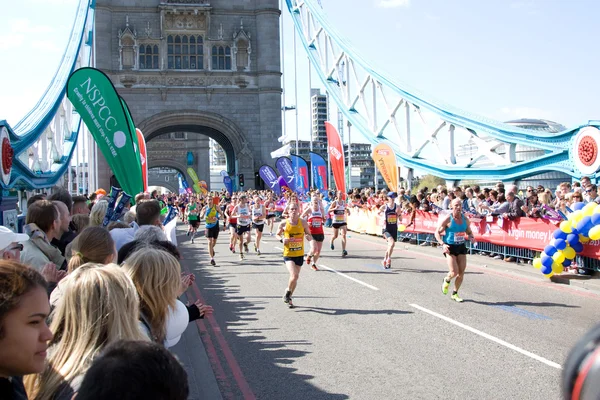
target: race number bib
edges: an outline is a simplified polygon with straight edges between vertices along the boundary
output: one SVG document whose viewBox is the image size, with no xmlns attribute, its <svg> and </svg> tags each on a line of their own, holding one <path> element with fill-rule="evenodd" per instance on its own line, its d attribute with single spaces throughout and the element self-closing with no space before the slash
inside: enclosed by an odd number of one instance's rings
<svg viewBox="0 0 600 400">
<path fill-rule="evenodd" d="M 320 228 L 322 225 L 322 220 L 319 218 L 313 218 L 311 222 L 312 227 L 315 228 Z"/>
<path fill-rule="evenodd" d="M 344 223 L 345 221 L 344 217 L 346 216 L 343 214 L 334 214 L 334 223 Z"/>
<path fill-rule="evenodd" d="M 288 248 L 290 252 L 299 251 L 303 249 L 303 243 L 304 239 L 302 235 L 301 237 L 290 237 L 289 240 L 288 244 Z"/>
<path fill-rule="evenodd" d="M 461 244 L 465 243 L 466 237 L 466 233 L 464 232 L 454 232 L 454 236 L 453 240 L 454 244 Z"/>
<path fill-rule="evenodd" d="M 205 218 L 207 224 L 212 224 L 216 223 L 217 219 L 215 216 L 207 216 L 206 219 Z"/>
<path fill-rule="evenodd" d="M 391 224 L 397 224 L 397 215 L 395 214 L 388 214 L 387 217 L 387 224 L 393 225 Z"/>
</svg>

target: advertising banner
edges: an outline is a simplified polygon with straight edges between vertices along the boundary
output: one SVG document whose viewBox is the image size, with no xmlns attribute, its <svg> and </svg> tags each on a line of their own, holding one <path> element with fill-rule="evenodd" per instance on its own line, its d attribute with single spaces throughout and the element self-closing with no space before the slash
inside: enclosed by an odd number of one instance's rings
<svg viewBox="0 0 600 400">
<path fill-rule="evenodd" d="M 388 187 L 390 191 L 397 192 L 398 190 L 398 171 L 395 154 L 390 146 L 385 143 L 379 143 L 373 150 L 372 157 L 377 167 Z"/>
<path fill-rule="evenodd" d="M 307 162 L 301 157 L 296 155 L 290 155 L 290 158 L 295 175 L 295 179 L 296 189 L 298 193 L 305 194 L 309 189 L 309 171 Z"/>
<path fill-rule="evenodd" d="M 292 164 L 289 158 L 285 157 L 281 157 L 276 160 L 276 167 L 282 177 L 285 179 L 286 185 L 288 187 L 293 191 L 298 193 L 296 186 L 296 182 L 295 175 Z"/>
<path fill-rule="evenodd" d="M 233 192 L 233 184 L 232 179 L 228 176 L 224 176 L 223 178 L 223 182 L 226 189 L 230 196 Z"/>
<path fill-rule="evenodd" d="M 144 187 L 144 192 L 148 191 L 148 169 L 147 158 L 146 143 L 143 134 L 140 130 L 136 128 L 136 132 L 139 149 L 140 158 L 140 162 L 142 170 L 142 176 Z"/>
<path fill-rule="evenodd" d="M 278 183 L 280 187 L 282 194 L 286 192 L 292 192 L 291 188 L 288 185 L 286 180 L 283 176 L 279 176 L 278 179 Z"/>
<path fill-rule="evenodd" d="M 322 194 L 326 195 L 328 191 L 327 180 L 327 163 L 322 156 L 316 153 L 312 152 L 310 154 L 310 158 L 312 173 L 312 178 L 313 180 L 312 185 L 318 189 Z"/>
<path fill-rule="evenodd" d="M 201 193 L 198 177 L 196 173 L 193 168 L 189 167 L 188 166 L 187 171 L 193 182 L 193 184 L 192 186 L 195 192 L 197 193 Z"/>
<path fill-rule="evenodd" d="M 281 195 L 281 189 L 278 183 L 278 177 L 276 173 L 273 168 L 267 165 L 264 165 L 259 168 L 259 174 L 269 189 L 273 190 L 276 194 Z"/>
<path fill-rule="evenodd" d="M 68 79 L 66 93 L 74 108 L 79 113 L 121 186 L 124 191 L 133 195 L 143 192 L 144 188 L 141 165 L 138 151 L 134 146 L 137 141 L 137 136 L 128 119 L 125 108 L 110 79 L 102 72 L 96 69 L 86 67 L 74 71 Z"/>
<path fill-rule="evenodd" d="M 325 124 L 328 143 L 328 152 L 330 156 L 330 164 L 337 190 L 342 192 L 345 199 L 346 190 L 346 186 L 344 174 L 345 164 L 344 151 L 339 134 L 334 126 L 330 123 L 326 121 Z"/>
</svg>

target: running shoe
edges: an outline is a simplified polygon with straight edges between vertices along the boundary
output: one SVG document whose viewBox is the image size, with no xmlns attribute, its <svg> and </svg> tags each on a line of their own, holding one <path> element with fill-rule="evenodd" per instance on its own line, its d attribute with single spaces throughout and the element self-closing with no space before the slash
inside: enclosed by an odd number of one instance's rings
<svg viewBox="0 0 600 400">
<path fill-rule="evenodd" d="M 291 299 L 291 293 L 288 291 L 286 291 L 285 295 L 284 293 L 283 300 L 285 304 L 290 303 Z"/>
<path fill-rule="evenodd" d="M 194 241 L 194 237 L 191 238 L 191 242 L 193 245 Z"/>
<path fill-rule="evenodd" d="M 445 296 L 447 294 L 449 289 L 450 283 L 451 282 L 447 282 L 445 278 L 444 278 L 442 286 L 442 292 Z"/>
<path fill-rule="evenodd" d="M 343 250 L 342 253 L 342 257 L 344 257 L 348 255 L 348 252 L 345 250 Z"/>
<path fill-rule="evenodd" d="M 261 256 L 259 255 L 261 255 L 260 249 L 257 249 L 257 255 Z"/>
<path fill-rule="evenodd" d="M 309 264 L 311 264 L 312 258 L 312 256 L 311 255 L 307 255 L 306 259 L 306 263 Z"/>
<path fill-rule="evenodd" d="M 247 253 L 249 252 L 248 245 L 249 244 L 245 243 L 243 244 L 245 252 Z"/>
<path fill-rule="evenodd" d="M 331 250 L 334 250 L 335 248 L 333 242 L 331 242 L 330 245 Z"/>
<path fill-rule="evenodd" d="M 315 263 L 312 263 L 311 267 L 314 271 L 318 271 L 318 269 Z"/>
<path fill-rule="evenodd" d="M 384 259 L 381 263 L 383 267 L 387 269 L 387 259 Z"/>
<path fill-rule="evenodd" d="M 190 232 L 188 230 L 186 233 L 186 236 L 189 236 Z"/>
<path fill-rule="evenodd" d="M 294 305 L 291 297 L 290 297 L 288 302 L 288 306 L 290 309 L 295 307 L 294 306 Z"/>
<path fill-rule="evenodd" d="M 463 299 L 459 297 L 457 293 L 451 295 L 451 299 L 455 301 L 461 303 L 459 302 L 463 302 Z"/>
<path fill-rule="evenodd" d="M 386 265 L 385 269 L 386 268 L 387 269 L 391 269 L 391 259 L 388 259 Z"/>
<path fill-rule="evenodd" d="M 243 253 L 240 253 L 239 257 L 240 261 L 244 260 L 244 256 Z"/>
<path fill-rule="evenodd" d="M 216 263 L 213 258 L 212 260 L 211 258 L 210 263 L 213 267 L 214 265 L 215 267 Z"/>
</svg>

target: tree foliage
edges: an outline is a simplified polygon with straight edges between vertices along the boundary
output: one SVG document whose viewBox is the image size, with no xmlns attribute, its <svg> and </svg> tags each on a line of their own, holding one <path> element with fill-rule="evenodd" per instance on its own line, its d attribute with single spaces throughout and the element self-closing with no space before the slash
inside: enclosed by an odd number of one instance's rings
<svg viewBox="0 0 600 400">
<path fill-rule="evenodd" d="M 444 179 L 430 174 L 423 176 L 420 180 L 415 192 L 426 187 L 427 187 L 429 192 L 430 192 L 432 188 L 436 187 L 439 185 L 445 185 L 445 182 L 446 183 Z"/>
</svg>

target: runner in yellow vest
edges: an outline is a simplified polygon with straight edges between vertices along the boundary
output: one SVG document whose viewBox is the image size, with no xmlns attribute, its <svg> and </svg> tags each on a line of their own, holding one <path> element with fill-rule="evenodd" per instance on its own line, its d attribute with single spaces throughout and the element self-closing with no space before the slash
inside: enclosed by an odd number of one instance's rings
<svg viewBox="0 0 600 400">
<path fill-rule="evenodd" d="M 301 267 L 304 261 L 304 237 L 306 236 L 307 240 L 312 240 L 308 224 L 305 220 L 300 218 L 299 204 L 291 204 L 287 211 L 289 215 L 287 219 L 283 220 L 280 224 L 277 233 L 277 238 L 284 244 L 283 257 L 286 266 L 290 274 L 289 282 L 283 300 L 290 308 L 294 307 L 292 300 L 292 295 L 296 287 Z"/>
</svg>

